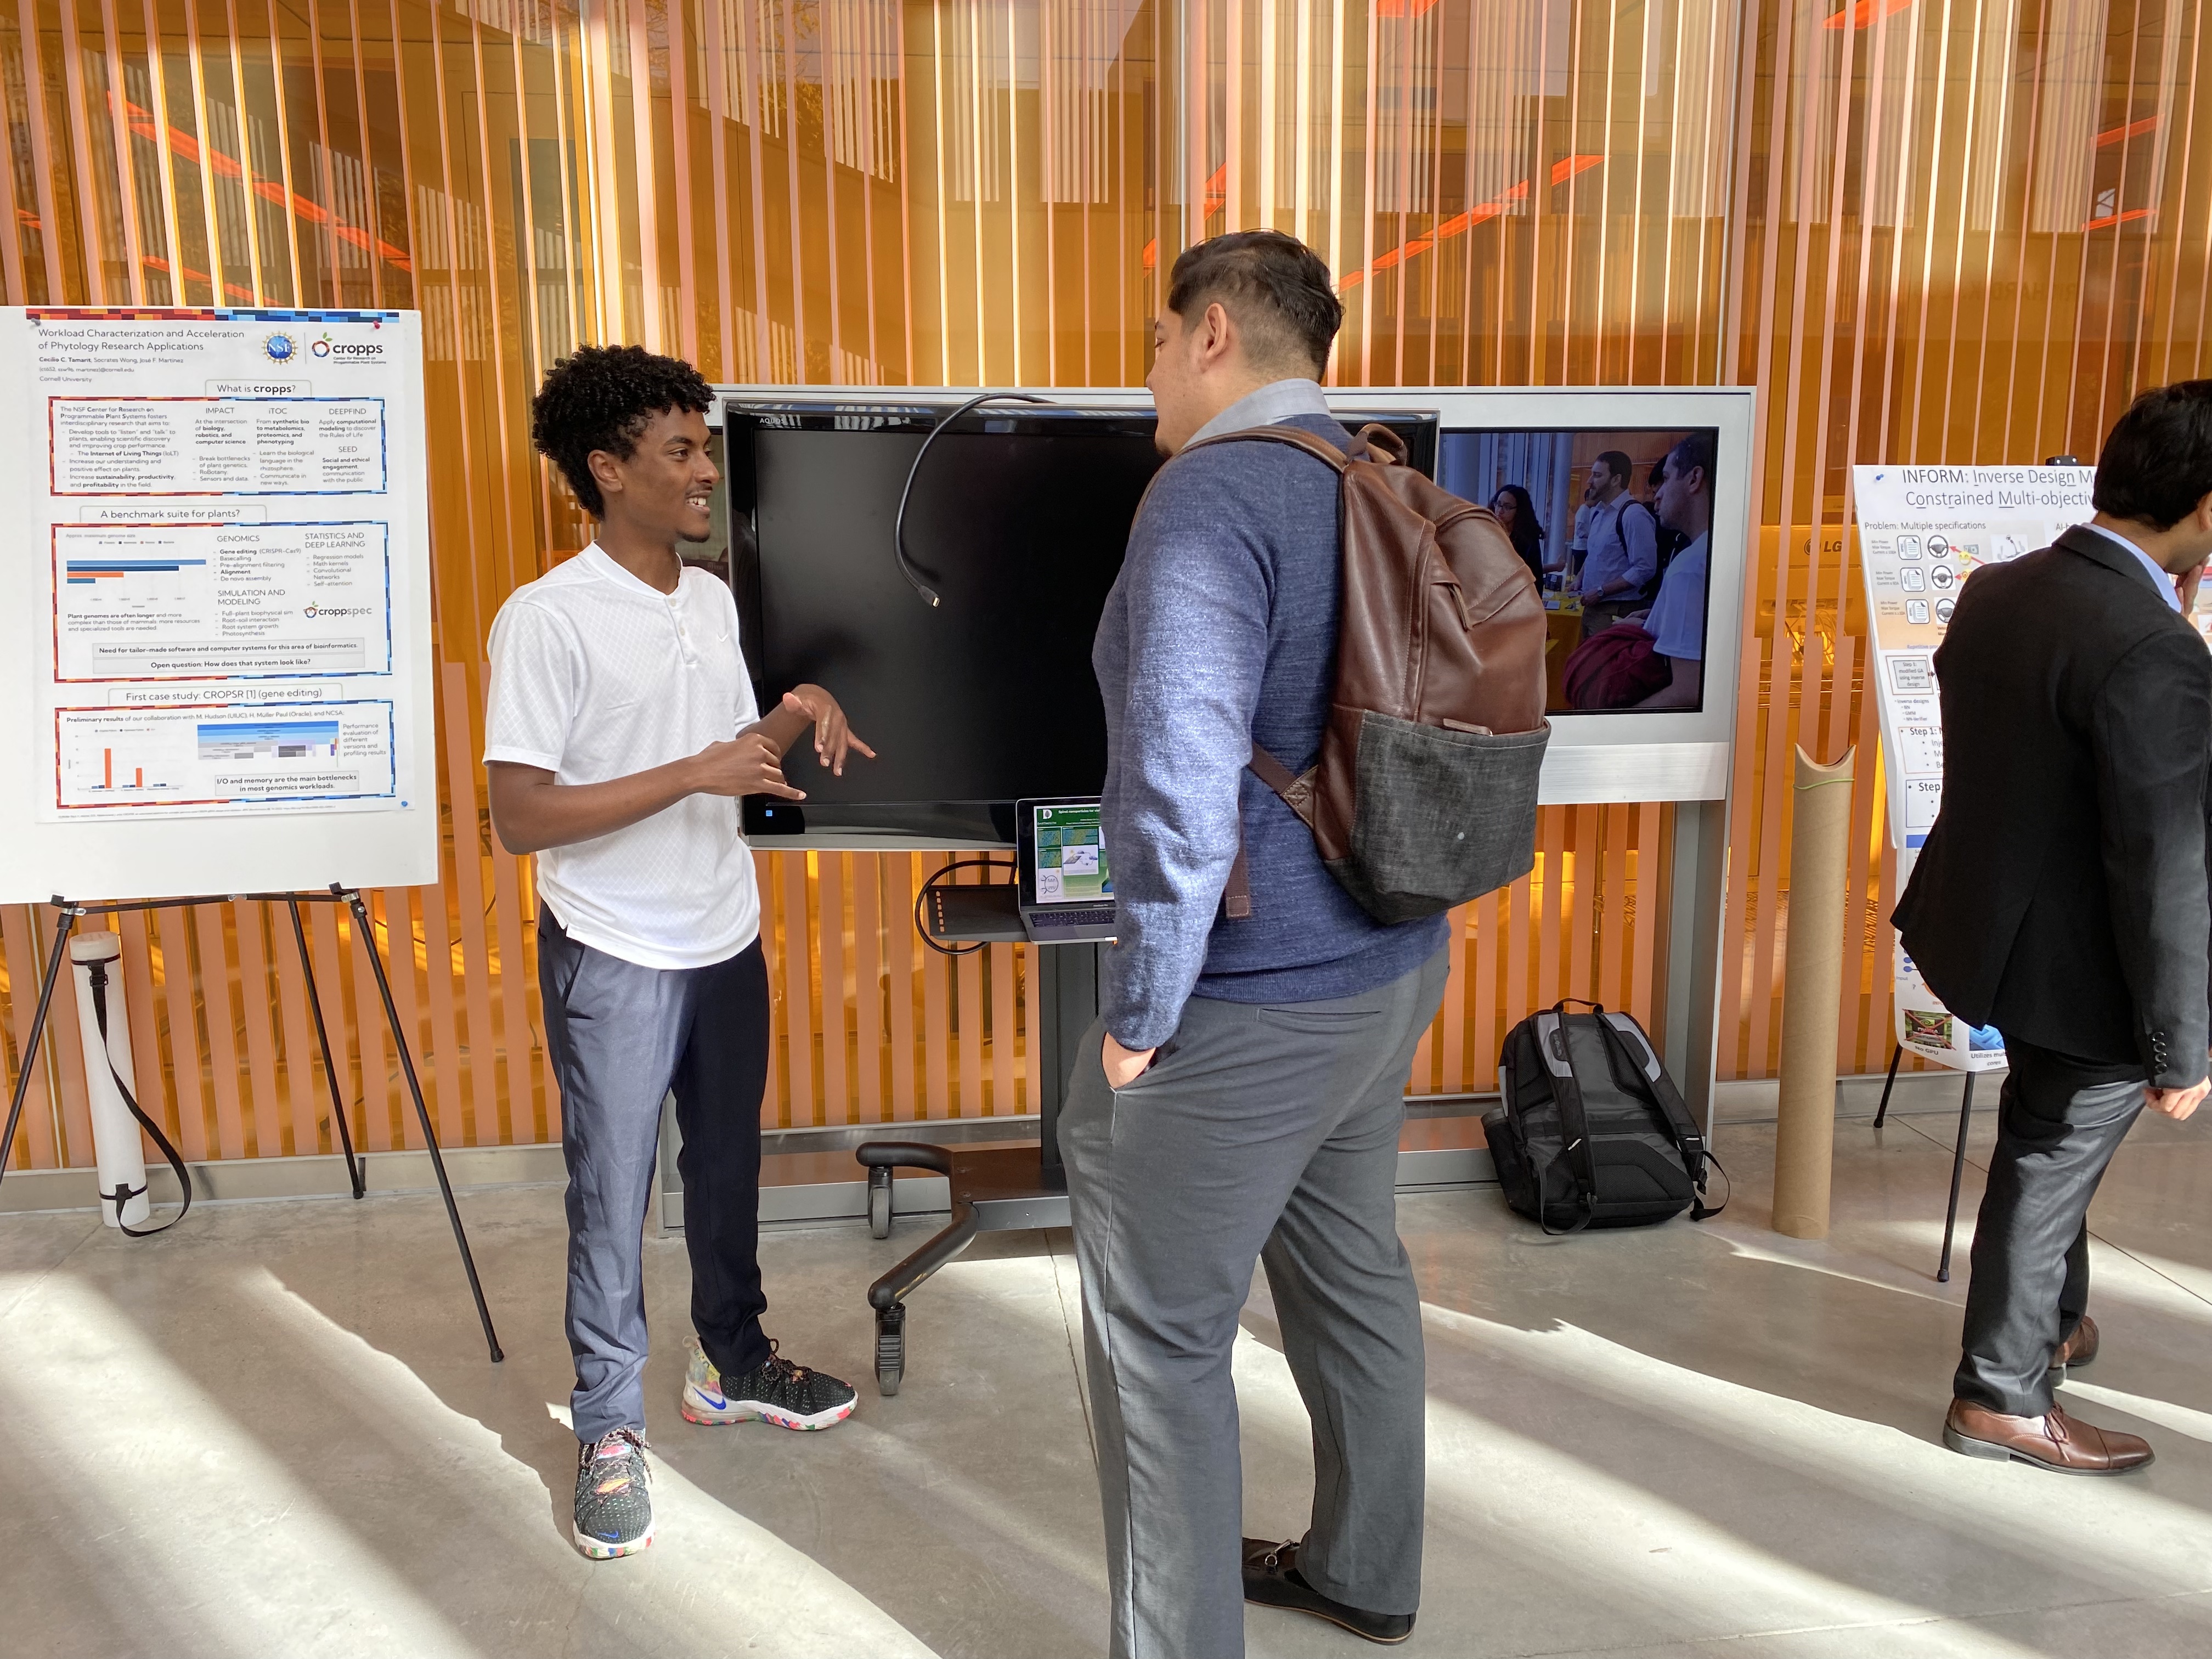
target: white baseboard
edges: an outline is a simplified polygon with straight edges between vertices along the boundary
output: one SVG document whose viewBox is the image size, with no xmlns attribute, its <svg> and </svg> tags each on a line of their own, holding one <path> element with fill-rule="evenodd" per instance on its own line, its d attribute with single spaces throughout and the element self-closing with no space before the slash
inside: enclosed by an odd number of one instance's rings
<svg viewBox="0 0 2212 1659">
<path fill-rule="evenodd" d="M 196 1201 L 234 1202 L 350 1196 L 343 1158 L 335 1154 L 191 1163 Z M 560 1184 L 567 1179 L 558 1144 L 447 1149 L 442 1156 L 455 1188 Z M 0 1213 L 97 1209 L 96 1172 L 88 1169 L 9 1170 L 0 1180 Z M 866 1215 L 866 1180 L 764 1187 L 761 1218 L 767 1224 L 853 1218 Z M 1442 1150 L 1401 1152 L 1398 1182 L 1401 1189 L 1489 1182 L 1496 1178 L 1486 1152 Z M 416 1150 L 362 1153 L 367 1192 L 380 1194 L 420 1194 L 437 1189 L 428 1152 Z M 1778 1113 L 1778 1082 L 1774 1079 L 1723 1081 L 1717 1086 L 1717 1122 L 1725 1125 L 1772 1121 Z M 1961 1074 L 1946 1071 L 1899 1075 L 1891 1109 L 1908 1115 L 1956 1112 Z M 894 1188 L 898 1213 L 945 1212 L 950 1194 L 940 1176 L 902 1174 Z M 1841 1117 L 1870 1117 L 1875 1111 L 1885 1079 L 1880 1073 L 1839 1079 L 1837 1110 Z M 178 1201 L 175 1177 L 167 1167 L 149 1170 L 150 1196 L 156 1207 Z M 882 1138 L 929 1138 L 931 1125 L 870 1126 Z M 680 1228 L 680 1206 L 665 1207 L 664 1224 Z M 1495 1097 L 1474 1097 L 1466 1103 L 1478 1115 Z M 1034 1118 L 1006 1122 L 1006 1130 L 1034 1124 Z M 1984 1079 L 1993 1093 L 2002 1072 Z"/>
<path fill-rule="evenodd" d="M 343 1156 L 335 1154 L 189 1162 L 196 1201 L 269 1201 L 313 1197 L 345 1198 L 352 1194 Z M 448 1178 L 455 1188 L 565 1183 L 562 1148 L 556 1144 L 447 1149 L 442 1154 Z M 88 1169 L 9 1170 L 0 1182 L 0 1213 L 40 1211 L 94 1210 L 99 1206 L 96 1171 Z M 434 1192 L 435 1176 L 428 1151 L 370 1152 L 360 1155 L 367 1193 L 379 1194 Z M 179 1201 L 175 1174 L 164 1164 L 149 1169 L 149 1200 L 157 1207 Z"/>
</svg>

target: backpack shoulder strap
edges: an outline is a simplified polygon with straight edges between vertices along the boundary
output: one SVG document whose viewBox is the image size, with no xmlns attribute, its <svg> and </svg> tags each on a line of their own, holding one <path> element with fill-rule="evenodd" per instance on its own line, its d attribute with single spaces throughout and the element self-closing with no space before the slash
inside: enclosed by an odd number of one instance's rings
<svg viewBox="0 0 2212 1659">
<path fill-rule="evenodd" d="M 1702 1220 L 1718 1213 L 1724 1205 L 1707 1208 L 1704 1201 L 1709 1156 L 1702 1134 L 1644 1032 L 1632 1018 L 1621 1012 L 1601 1015 L 1601 1024 L 1610 1045 L 1630 1070 L 1644 1077 L 1660 1108 L 1698 1197 L 1692 1206 L 1692 1219 Z"/>
<path fill-rule="evenodd" d="M 1198 448 L 1228 443 L 1254 441 L 1280 442 L 1304 450 L 1333 466 L 1341 473 L 1353 457 L 1318 434 L 1291 425 L 1267 425 L 1221 434 L 1186 445 L 1177 454 L 1176 459 Z"/>
<path fill-rule="evenodd" d="M 1546 1068 L 1559 1110 L 1563 1142 L 1562 1152 L 1583 1203 L 1584 1217 L 1573 1231 L 1578 1231 L 1593 1216 L 1596 1195 L 1594 1151 L 1590 1144 L 1586 1111 L 1581 1091 L 1573 1072 L 1565 1033 L 1563 1004 L 1534 1017 L 1534 1034 L 1540 1057 Z"/>
</svg>

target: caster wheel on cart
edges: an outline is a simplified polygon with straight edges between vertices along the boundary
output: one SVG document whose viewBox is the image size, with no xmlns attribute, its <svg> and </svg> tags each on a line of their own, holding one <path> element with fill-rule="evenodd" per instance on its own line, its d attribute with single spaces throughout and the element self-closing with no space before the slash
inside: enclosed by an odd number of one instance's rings
<svg viewBox="0 0 2212 1659">
<path fill-rule="evenodd" d="M 902 1378 L 905 1347 L 904 1327 L 906 1309 L 902 1305 L 879 1311 L 877 1316 L 876 1372 L 880 1394 L 888 1397 L 898 1394 Z"/>
<path fill-rule="evenodd" d="M 888 1238 L 891 1231 L 893 1171 L 888 1167 L 878 1167 L 870 1170 L 867 1198 L 867 1213 L 871 1237 L 878 1240 Z"/>
</svg>

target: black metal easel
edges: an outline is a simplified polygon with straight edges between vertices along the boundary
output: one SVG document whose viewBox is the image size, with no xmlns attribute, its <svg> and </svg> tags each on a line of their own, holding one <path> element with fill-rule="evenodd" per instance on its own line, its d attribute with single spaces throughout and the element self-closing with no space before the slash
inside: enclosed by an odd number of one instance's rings
<svg viewBox="0 0 2212 1659">
<path fill-rule="evenodd" d="M 237 902 L 283 902 L 289 907 L 331 1097 L 333 1118 L 343 1150 L 354 1199 L 364 1197 L 365 1183 L 337 1078 L 300 907 L 304 901 L 348 904 L 377 980 L 387 1021 L 430 1157 L 493 1364 L 503 1361 L 503 1352 L 498 1341 L 393 997 L 369 915 L 360 890 L 333 883 L 326 892 L 264 892 L 80 904 L 56 895 L 50 902 L 59 914 L 33 1018 L 24 1044 L 4 1132 L 0 1133 L 0 1177 L 4 1177 L 8 1149 L 12 1147 L 68 939 L 78 917 L 95 914 L 146 912 L 161 908 Z"/>
<path fill-rule="evenodd" d="M 1953 1246 L 1974 1089 L 1975 1072 L 1965 1070 L 1959 1127 L 1950 1184 L 1948 1206 L 1936 1279 L 1940 1283 L 1948 1283 Z M 1894 1046 L 1874 1127 L 1882 1128 L 1902 1054 L 1901 1043 Z"/>
<path fill-rule="evenodd" d="M 888 1396 L 899 1392 L 905 1359 L 906 1298 L 983 1232 L 1069 1225 L 1066 1176 L 1057 1139 L 1058 1119 L 1079 1043 L 1097 1013 L 1097 954 L 1095 943 L 1032 946 L 1038 1045 L 1039 1146 L 969 1151 L 915 1141 L 871 1141 L 856 1147 L 855 1158 L 869 1170 L 868 1212 L 872 1236 L 884 1239 L 891 1231 L 893 1170 L 903 1167 L 945 1175 L 950 1187 L 951 1213 L 948 1224 L 872 1285 L 867 1294 L 877 1326 L 876 1369 L 879 1391 Z M 1026 941 L 1013 884 L 933 888 L 927 923 L 933 939 L 964 943 Z"/>
</svg>

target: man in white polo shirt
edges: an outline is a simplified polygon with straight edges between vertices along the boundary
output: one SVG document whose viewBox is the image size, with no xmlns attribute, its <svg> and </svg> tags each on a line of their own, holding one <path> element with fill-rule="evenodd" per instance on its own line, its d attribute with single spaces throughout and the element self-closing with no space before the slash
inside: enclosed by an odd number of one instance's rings
<svg viewBox="0 0 2212 1659">
<path fill-rule="evenodd" d="M 769 1000 L 751 855 L 740 831 L 739 798 L 755 793 L 803 799 L 781 770 L 784 752 L 811 730 L 818 761 L 841 774 L 849 750 L 872 756 L 826 690 L 803 684 L 759 718 L 728 586 L 683 564 L 677 544 L 708 539 L 716 470 L 706 452 L 709 387 L 691 366 L 631 347 L 585 348 L 554 366 L 533 404 L 533 437 L 599 525 L 594 544 L 508 598 L 493 624 L 486 753 L 493 824 L 509 852 L 537 854 L 538 964 L 549 1049 L 562 1090 L 568 1226 L 567 1328 L 575 1369 L 571 1422 L 580 1443 L 573 1536 L 592 1559 L 629 1555 L 653 1541 L 641 1377 L 647 1349 L 641 1248 L 664 1096 L 677 1097 L 695 1334 L 680 1410 L 694 1424 L 760 1419 L 793 1429 L 826 1428 L 851 1413 L 856 1394 L 847 1383 L 781 1358 L 759 1323 L 766 1304 L 757 1260 L 760 1108 L 769 1059 Z"/>
</svg>

